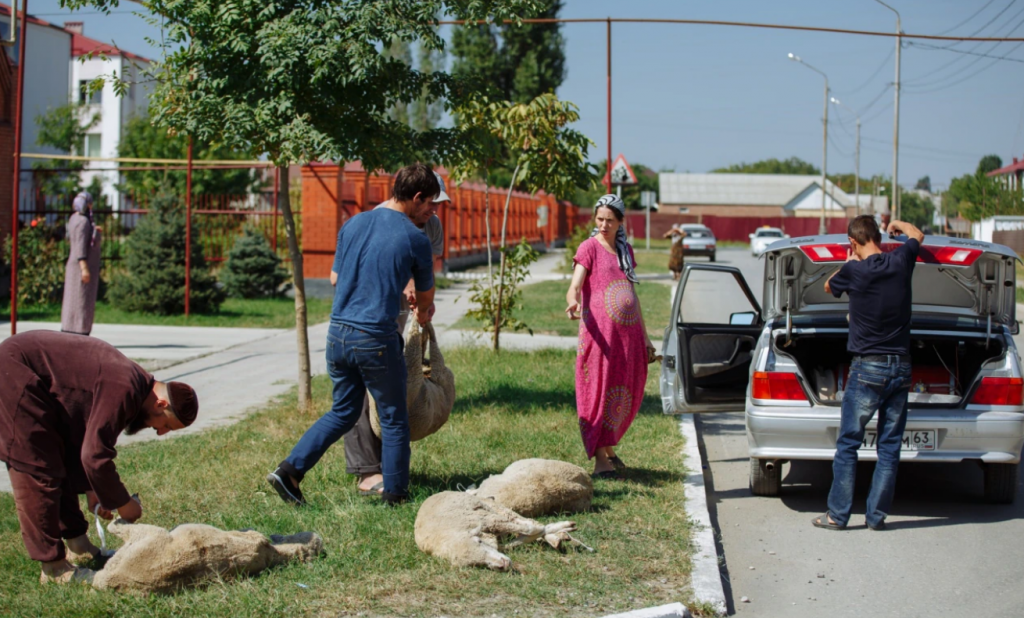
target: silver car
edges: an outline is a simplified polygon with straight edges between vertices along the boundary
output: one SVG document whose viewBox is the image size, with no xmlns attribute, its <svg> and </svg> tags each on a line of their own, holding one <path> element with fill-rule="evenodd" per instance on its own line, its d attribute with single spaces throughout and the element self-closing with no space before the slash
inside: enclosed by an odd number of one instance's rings
<svg viewBox="0 0 1024 618">
<path fill-rule="evenodd" d="M 756 232 L 749 235 L 752 256 L 758 257 L 764 253 L 767 247 L 780 239 L 789 238 L 789 235 L 785 234 L 780 228 L 761 227 Z"/>
<path fill-rule="evenodd" d="M 846 259 L 848 240 L 844 234 L 782 239 L 765 252 L 763 296 L 760 305 L 737 268 L 710 264 L 687 264 L 672 304 L 673 323 L 665 331 L 660 389 L 665 413 L 736 411 L 744 407 L 750 464 L 750 488 L 755 495 L 778 496 L 782 485 L 782 464 L 791 460 L 830 460 L 834 457 L 842 399 L 852 357 L 846 350 L 848 327 L 846 296 L 837 300 L 823 290 L 823 283 Z M 1018 469 L 1024 438 L 1024 385 L 1019 354 L 1011 336 L 1019 331 L 1015 316 L 1015 253 L 1005 246 L 977 241 L 927 236 L 923 243 L 912 280 L 913 310 L 911 327 L 912 385 L 900 460 L 919 462 L 980 462 L 984 471 L 984 495 L 995 503 L 1012 503 L 1016 494 Z M 863 461 L 877 461 L 875 421 L 870 422 L 858 457 Z M 883 250 L 894 249 L 902 240 L 885 239 Z"/>
<path fill-rule="evenodd" d="M 704 225 L 700 224 L 684 224 L 679 227 L 684 233 L 683 244 L 684 242 L 684 256 L 691 256 L 698 255 L 707 256 L 710 262 L 715 262 L 716 252 L 716 239 L 711 229 Z"/>
</svg>

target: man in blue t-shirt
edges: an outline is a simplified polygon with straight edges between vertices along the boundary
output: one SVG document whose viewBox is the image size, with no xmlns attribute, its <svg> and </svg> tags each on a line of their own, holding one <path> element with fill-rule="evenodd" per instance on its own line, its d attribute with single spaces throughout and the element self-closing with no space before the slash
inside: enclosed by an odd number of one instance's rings
<svg viewBox="0 0 1024 618">
<path fill-rule="evenodd" d="M 381 429 L 383 486 L 382 501 L 395 505 L 408 499 L 410 439 L 406 399 L 407 371 L 403 354 L 403 342 L 397 326 L 402 291 L 410 280 L 414 281 L 417 320 L 421 324 L 429 323 L 434 294 L 433 265 L 430 240 L 417 226 L 423 226 L 436 210 L 433 201 L 440 189 L 432 169 L 419 163 L 399 170 L 393 185 L 393 198 L 385 207 L 358 214 L 343 226 L 338 236 L 333 272 L 338 276 L 327 341 L 327 368 L 333 383 L 333 407 L 306 431 L 289 455 L 267 479 L 284 501 L 299 505 L 305 502 L 299 485 L 305 474 L 316 464 L 329 447 L 349 431 L 358 420 L 367 390 L 376 400 Z"/>
<path fill-rule="evenodd" d="M 849 298 L 849 332 L 847 350 L 854 355 L 842 400 L 841 417 L 833 466 L 833 481 L 828 500 L 828 511 L 812 521 L 815 526 L 835 530 L 846 529 L 851 514 L 858 450 L 863 442 L 866 426 L 877 410 L 877 461 L 867 502 L 866 522 L 873 531 L 883 529 L 892 500 L 904 429 L 911 374 L 909 350 L 912 309 L 911 279 L 924 234 L 913 225 L 900 221 L 890 221 L 887 230 L 891 235 L 902 234 L 909 239 L 891 252 L 882 252 L 880 229 L 871 215 L 861 215 L 851 221 L 848 227 L 850 247 L 846 264 L 825 282 L 825 291 L 838 298 L 845 292 Z"/>
</svg>

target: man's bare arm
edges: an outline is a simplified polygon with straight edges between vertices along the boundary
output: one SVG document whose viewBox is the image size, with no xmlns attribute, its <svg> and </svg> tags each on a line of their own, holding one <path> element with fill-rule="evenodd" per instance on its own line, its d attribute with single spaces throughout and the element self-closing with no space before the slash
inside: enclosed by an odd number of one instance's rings
<svg viewBox="0 0 1024 618">
<path fill-rule="evenodd" d="M 919 243 L 923 241 L 924 237 L 924 233 L 911 223 L 897 220 L 893 220 L 888 225 L 886 229 L 887 232 L 893 234 L 903 234 L 918 241 Z"/>
<path fill-rule="evenodd" d="M 432 317 L 432 313 L 431 308 L 433 307 L 435 292 L 435 288 L 431 287 L 430 289 L 424 292 L 416 291 L 416 313 L 417 321 L 422 325 L 428 323 Z"/>
</svg>

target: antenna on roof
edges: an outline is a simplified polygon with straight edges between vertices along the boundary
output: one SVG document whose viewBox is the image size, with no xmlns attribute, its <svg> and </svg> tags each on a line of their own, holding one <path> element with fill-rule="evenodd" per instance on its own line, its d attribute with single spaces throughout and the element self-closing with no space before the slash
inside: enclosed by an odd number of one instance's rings
<svg viewBox="0 0 1024 618">
<path fill-rule="evenodd" d="M 16 44 L 17 38 L 17 0 L 11 0 L 11 19 L 8 37 L 4 39 L 0 39 L 0 45 L 7 47 L 12 47 Z M 24 11 L 22 21 L 24 26 Z"/>
</svg>

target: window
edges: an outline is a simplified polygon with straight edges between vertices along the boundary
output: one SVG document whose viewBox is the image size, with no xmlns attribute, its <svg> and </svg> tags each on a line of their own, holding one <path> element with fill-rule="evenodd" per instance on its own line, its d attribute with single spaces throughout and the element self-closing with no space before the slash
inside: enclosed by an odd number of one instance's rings
<svg viewBox="0 0 1024 618">
<path fill-rule="evenodd" d="M 92 80 L 79 80 L 79 95 L 78 102 L 81 104 L 98 104 L 102 103 L 102 89 L 99 89 L 89 94 L 89 86 Z"/>
<path fill-rule="evenodd" d="M 89 157 L 98 157 L 102 156 L 101 139 L 101 133 L 91 133 L 86 135 L 86 143 L 85 154 Z"/>
</svg>

